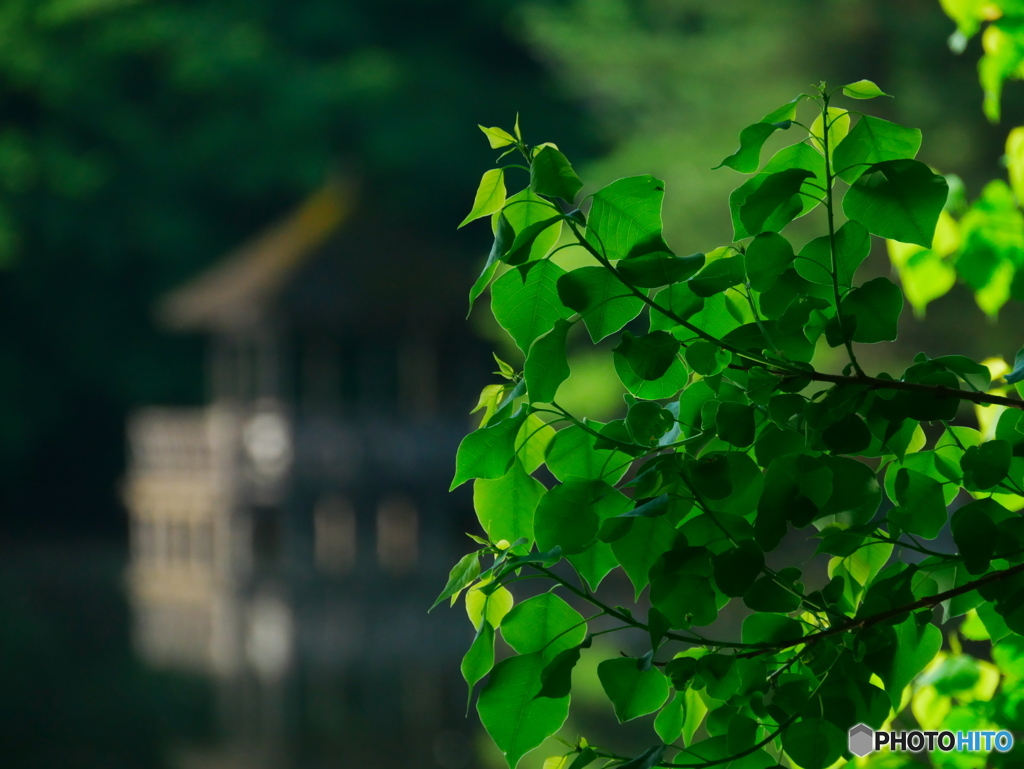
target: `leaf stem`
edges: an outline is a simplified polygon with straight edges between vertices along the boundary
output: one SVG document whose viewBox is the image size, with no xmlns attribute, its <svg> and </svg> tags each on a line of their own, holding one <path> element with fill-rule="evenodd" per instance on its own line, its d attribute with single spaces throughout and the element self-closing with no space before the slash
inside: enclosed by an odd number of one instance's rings
<svg viewBox="0 0 1024 769">
<path fill-rule="evenodd" d="M 839 287 L 838 268 L 838 259 L 834 218 L 834 208 L 833 187 L 835 178 L 832 173 L 829 142 L 830 127 L 828 123 L 829 107 L 829 94 L 823 94 L 822 121 L 823 125 L 822 142 L 825 166 L 826 187 L 824 204 L 826 209 L 831 260 L 831 273 L 836 316 L 842 338 L 848 354 L 850 361 L 859 377 L 863 377 L 864 373 L 855 355 L 852 345 L 852 333 L 848 332 L 841 309 L 841 299 Z"/>
</svg>

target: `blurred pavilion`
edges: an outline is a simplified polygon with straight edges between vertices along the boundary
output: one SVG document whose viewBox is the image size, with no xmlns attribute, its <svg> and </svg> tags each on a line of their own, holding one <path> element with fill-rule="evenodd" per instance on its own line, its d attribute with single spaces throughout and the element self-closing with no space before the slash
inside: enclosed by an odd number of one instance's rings
<svg viewBox="0 0 1024 769">
<path fill-rule="evenodd" d="M 467 426 L 466 410 L 486 376 L 488 355 L 481 343 L 468 335 L 462 313 L 468 277 L 462 265 L 357 208 L 354 187 L 333 179 L 282 221 L 170 296 L 158 308 L 166 328 L 209 336 L 208 406 L 204 408 L 150 408 L 139 411 L 129 423 L 131 462 L 125 490 L 131 518 L 132 554 L 130 577 L 137 649 L 151 664 L 212 676 L 221 704 L 227 749 L 213 766 L 298 767 L 417 765 L 459 769 L 470 761 L 469 745 L 451 728 L 467 730 L 457 667 L 469 626 L 454 614 L 427 617 L 426 611 L 461 549 L 471 510 L 458 510 L 447 492 L 456 445 Z"/>
</svg>

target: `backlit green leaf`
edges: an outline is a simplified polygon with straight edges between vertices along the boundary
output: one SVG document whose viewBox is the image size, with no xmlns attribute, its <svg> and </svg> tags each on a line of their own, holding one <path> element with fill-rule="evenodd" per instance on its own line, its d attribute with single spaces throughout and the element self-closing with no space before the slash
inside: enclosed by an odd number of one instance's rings
<svg viewBox="0 0 1024 769">
<path fill-rule="evenodd" d="M 784 237 L 774 232 L 767 232 L 756 236 L 747 247 L 744 262 L 748 278 L 753 289 L 760 292 L 769 290 L 781 274 L 793 264 L 795 256 L 791 245 Z"/>
<path fill-rule="evenodd" d="M 473 582 L 480 573 L 480 566 L 479 553 L 474 552 L 466 555 L 452 568 L 446 586 L 433 604 L 432 609 L 450 597 L 453 601 L 462 590 Z"/>
<path fill-rule="evenodd" d="M 851 183 L 860 176 L 873 164 L 900 159 L 914 159 L 921 145 L 921 130 L 902 126 L 871 116 L 862 116 L 846 138 L 836 148 L 833 158 L 833 164 L 837 175 L 845 181 Z"/>
<path fill-rule="evenodd" d="M 451 485 L 452 490 L 471 478 L 495 479 L 505 475 L 514 460 L 515 441 L 518 431 L 526 417 L 526 413 L 521 411 L 515 416 L 476 430 L 465 437 L 460 444 L 456 457 L 456 473 Z"/>
<path fill-rule="evenodd" d="M 553 593 L 548 592 L 530 598 L 516 605 L 502 621 L 501 633 L 506 642 L 519 654 L 539 653 L 547 662 L 559 653 L 581 643 L 585 638 L 587 629 L 582 616 L 561 598 Z"/>
<path fill-rule="evenodd" d="M 536 194 L 560 198 L 571 203 L 583 184 L 564 155 L 553 146 L 543 146 L 533 157 L 530 170 L 531 179 L 530 184 L 531 188 Z"/>
<path fill-rule="evenodd" d="M 644 306 L 642 299 L 636 296 L 609 270 L 597 266 L 579 268 L 561 276 L 558 281 L 558 293 L 561 303 L 581 314 L 593 341 L 597 342 L 618 331 L 641 312 Z"/>
<path fill-rule="evenodd" d="M 480 130 L 485 134 L 492 149 L 499 149 L 514 144 L 516 141 L 515 137 L 510 134 L 506 131 L 497 127 L 487 127 L 479 125 Z"/>
<path fill-rule="evenodd" d="M 632 371 L 642 380 L 653 381 L 663 377 L 679 353 L 679 342 L 670 334 L 664 331 L 655 331 L 643 336 L 638 337 L 625 330 L 619 344 L 613 349 L 625 359 Z"/>
<path fill-rule="evenodd" d="M 541 499 L 535 512 L 534 528 L 538 549 L 549 550 L 559 545 L 565 554 L 581 553 L 596 539 L 601 520 L 623 512 L 628 506 L 628 500 L 620 493 L 602 481 L 571 478 L 548 491 Z"/>
<path fill-rule="evenodd" d="M 702 270 L 689 280 L 689 285 L 695 296 L 708 297 L 722 292 L 731 287 L 744 282 L 746 275 L 743 256 L 738 254 L 734 256 L 718 259 L 706 264 Z"/>
<path fill-rule="evenodd" d="M 853 319 L 854 325 L 852 337 L 854 342 L 871 343 L 896 340 L 898 333 L 898 322 L 903 306 L 903 295 L 899 288 L 887 279 L 879 277 L 867 282 L 849 293 L 842 301 L 841 306 L 843 314 Z"/>
<path fill-rule="evenodd" d="M 665 251 L 656 251 L 622 260 L 616 265 L 616 269 L 621 277 L 630 283 L 641 288 L 654 288 L 686 280 L 703 267 L 705 262 L 705 255 L 698 253 L 682 257 L 677 257 Z"/>
<path fill-rule="evenodd" d="M 558 431 L 548 451 L 547 464 L 553 475 L 562 481 L 572 478 L 599 479 L 612 484 L 622 477 L 631 461 L 630 456 L 620 451 L 595 447 L 595 438 L 581 427 L 573 425 Z"/>
<path fill-rule="evenodd" d="M 668 683 L 663 673 L 654 666 L 642 671 L 638 667 L 637 660 L 628 658 L 605 660 L 598 665 L 598 675 L 605 692 L 612 702 L 616 716 L 621 723 L 653 712 L 661 707 L 667 700 L 669 693 Z"/>
<path fill-rule="evenodd" d="M 652 246 L 662 243 L 662 202 L 664 195 L 664 183 L 649 174 L 618 180 L 595 193 L 588 218 L 587 239 L 605 257 L 613 261 L 625 258 L 635 251 L 644 252 L 655 250 Z"/>
<path fill-rule="evenodd" d="M 505 202 L 506 194 L 504 182 L 504 171 L 500 169 L 492 169 L 484 173 L 475 195 L 474 204 L 470 213 L 459 226 L 461 228 L 470 222 L 501 210 Z"/>
<path fill-rule="evenodd" d="M 898 708 L 905 687 L 931 662 L 942 646 L 942 632 L 932 624 L 921 625 L 916 617 L 912 616 L 892 629 L 892 642 L 877 651 L 868 654 L 865 659 L 869 667 L 882 679 L 885 689 L 894 707 Z"/>
<path fill-rule="evenodd" d="M 555 399 L 559 385 L 567 379 L 571 373 L 566 356 L 566 336 L 572 324 L 559 317 L 551 330 L 537 338 L 530 346 L 524 366 L 524 376 L 526 380 L 530 401 L 548 403 Z"/>
<path fill-rule="evenodd" d="M 533 541 L 533 518 L 536 507 L 546 488 L 526 472 L 521 463 L 517 461 L 505 475 L 493 480 L 477 480 L 474 484 L 474 506 L 481 525 L 492 542 L 499 542 L 504 539 L 511 543 L 523 537 L 527 542 L 528 549 Z"/>
<path fill-rule="evenodd" d="M 787 123 L 778 124 L 759 122 L 746 127 L 740 133 L 740 146 L 734 153 L 724 159 L 715 169 L 728 166 L 742 173 L 751 173 L 757 170 L 760 163 L 760 152 L 765 142 L 777 129 L 790 127 Z"/>
<path fill-rule="evenodd" d="M 912 160 L 891 160 L 871 166 L 848 190 L 843 200 L 843 209 L 848 218 L 859 222 L 870 232 L 879 236 L 930 248 L 938 219 L 947 198 L 948 186 L 944 177 L 933 173 L 925 164 Z"/>
<path fill-rule="evenodd" d="M 510 769 L 514 769 L 522 756 L 539 745 L 562 726 L 568 714 L 569 698 L 535 698 L 541 687 L 541 673 L 546 663 L 543 655 L 536 653 L 505 659 L 496 665 L 478 700 L 477 707 L 481 722 L 504 756 Z"/>
<path fill-rule="evenodd" d="M 847 740 L 846 735 L 830 722 L 813 718 L 800 720 L 785 730 L 782 735 L 782 743 L 785 751 L 801 769 L 826 769 L 837 762 L 845 750 Z"/>
<path fill-rule="evenodd" d="M 649 582 L 649 571 L 658 558 L 671 549 L 676 535 L 676 529 L 664 516 L 652 517 L 636 516 L 627 534 L 611 543 L 612 551 L 634 586 L 637 598 Z"/>
<path fill-rule="evenodd" d="M 473 687 L 492 669 L 494 662 L 494 628 L 485 620 L 481 625 L 470 647 L 464 656 L 460 666 L 461 673 L 468 686 L 471 698 Z"/>
<path fill-rule="evenodd" d="M 559 301 L 557 285 L 559 278 L 565 275 L 565 271 L 550 261 L 545 260 L 510 270 L 495 282 L 492 288 L 492 310 L 498 322 L 512 337 L 521 350 L 526 354 L 535 339 L 551 330 L 559 318 L 567 318 L 572 312 Z"/>
<path fill-rule="evenodd" d="M 732 354 L 712 342 L 702 339 L 689 344 L 686 349 L 684 355 L 689 366 L 697 373 L 703 376 L 712 376 L 725 370 L 732 358 Z"/>
<path fill-rule="evenodd" d="M 840 286 L 851 287 L 857 269 L 870 252 L 870 236 L 863 226 L 854 221 L 848 221 L 835 232 L 837 278 Z M 814 283 L 832 285 L 832 256 L 830 239 L 827 235 L 813 239 L 804 246 L 794 264 L 797 271 L 803 278 Z"/>
<path fill-rule="evenodd" d="M 848 97 L 858 99 L 870 99 L 882 96 L 889 96 L 889 94 L 884 93 L 875 83 L 869 80 L 865 79 L 843 86 L 843 94 Z"/>
</svg>

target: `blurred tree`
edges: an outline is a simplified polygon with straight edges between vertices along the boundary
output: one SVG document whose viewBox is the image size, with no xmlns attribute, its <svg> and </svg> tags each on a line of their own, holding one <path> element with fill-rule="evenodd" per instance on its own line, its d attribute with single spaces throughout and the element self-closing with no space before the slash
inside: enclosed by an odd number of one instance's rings
<svg viewBox="0 0 1024 769">
<path fill-rule="evenodd" d="M 162 338 L 149 320 L 153 298 L 189 277 L 321 182 L 333 164 L 362 177 L 362 196 L 372 208 L 436 241 L 450 233 L 459 213 L 447 207 L 473 185 L 472 171 L 487 155 L 471 138 L 477 121 L 508 120 L 507 105 L 521 105 L 537 115 L 537 129 L 575 136 L 564 101 L 523 49 L 502 30 L 507 0 L 449 2 L 388 0 L 371 4 L 253 0 L 163 3 L 146 0 L 11 0 L 0 5 L 0 259 L 12 267 L 0 276 L 0 319 L 6 332 L 0 347 L 0 506 L 8 532 L 90 532 L 101 517 L 106 531 L 116 525 L 114 491 L 121 464 L 123 412 L 139 402 L 193 402 L 199 399 L 200 357 L 194 341 Z"/>
<path fill-rule="evenodd" d="M 787 93 L 805 89 L 812 78 L 844 83 L 868 77 L 901 97 L 878 104 L 878 114 L 888 120 L 920 126 L 926 138 L 920 154 L 925 162 L 964 181 L 954 205 L 977 197 L 992 178 L 1003 176 L 1004 130 L 985 120 L 975 64 L 983 53 L 981 41 L 973 38 L 961 57 L 952 54 L 946 41 L 955 27 L 935 0 L 907 0 L 896 5 L 885 0 L 781 0 L 777 3 L 643 0 L 562 0 L 556 3 L 530 3 L 519 17 L 523 35 L 597 117 L 601 138 L 614 148 L 598 162 L 587 165 L 585 175 L 599 185 L 642 170 L 666 181 L 666 233 L 685 249 L 707 251 L 729 241 L 729 171 L 710 168 L 737 147 L 736 133 L 727 126 L 748 124 L 783 102 Z M 901 323 L 899 344 L 934 355 L 966 351 L 980 358 L 996 355 L 1011 356 L 1020 344 L 1013 329 L 1024 314 L 1021 307 L 1005 306 L 1000 327 L 986 327 L 985 314 L 976 310 L 974 290 L 947 287 L 940 309 L 925 327 L 908 313 Z M 1024 101 L 1004 98 L 1004 122 L 1024 124 Z M 867 262 L 876 271 L 891 267 L 884 249 L 876 248 Z M 816 225 L 813 214 L 794 227 L 796 237 L 808 240 Z M 778 149 L 786 138 L 781 132 L 766 144 L 766 153 Z"/>
</svg>

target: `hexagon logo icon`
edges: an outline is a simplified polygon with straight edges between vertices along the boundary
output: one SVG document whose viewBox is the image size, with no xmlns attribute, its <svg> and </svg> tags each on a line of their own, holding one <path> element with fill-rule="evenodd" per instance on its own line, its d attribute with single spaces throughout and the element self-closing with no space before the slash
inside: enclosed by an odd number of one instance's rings
<svg viewBox="0 0 1024 769">
<path fill-rule="evenodd" d="M 862 723 L 856 725 L 849 730 L 848 735 L 848 748 L 850 752 L 859 757 L 864 757 L 873 751 L 874 743 L 874 731 L 866 725 Z"/>
</svg>

